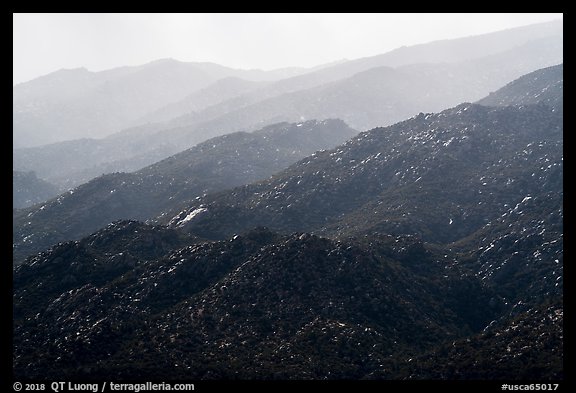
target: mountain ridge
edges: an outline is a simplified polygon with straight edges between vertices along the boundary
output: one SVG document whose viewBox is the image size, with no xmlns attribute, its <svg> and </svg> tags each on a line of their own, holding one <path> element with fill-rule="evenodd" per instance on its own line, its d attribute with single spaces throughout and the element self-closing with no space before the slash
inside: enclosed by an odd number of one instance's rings
<svg viewBox="0 0 576 393">
<path fill-rule="evenodd" d="M 132 173 L 114 173 L 101 176 L 46 202 L 27 209 L 15 212 L 13 216 L 14 244 L 13 248 L 15 260 L 44 249 L 52 244 L 67 240 L 76 240 L 116 220 L 125 219 L 151 220 L 167 211 L 178 209 L 188 201 L 207 193 L 219 191 L 265 178 L 317 150 L 336 146 L 357 133 L 340 120 L 331 120 L 273 124 L 253 133 L 238 132 L 214 138 Z"/>
<path fill-rule="evenodd" d="M 75 260 L 54 251 L 39 255 L 15 269 L 16 333 L 15 371 L 17 376 L 51 375 L 58 370 L 70 376 L 92 378 L 107 374 L 121 379 L 163 374 L 169 379 L 192 375 L 203 379 L 226 378 L 327 378 L 358 377 L 378 367 L 377 363 L 402 347 L 430 347 L 439 340 L 457 338 L 483 326 L 498 312 L 489 290 L 484 289 L 472 278 L 444 269 L 438 259 L 413 238 L 382 238 L 382 251 L 397 247 L 397 257 L 380 255 L 378 250 L 369 251 L 352 243 L 342 243 L 305 234 L 281 236 L 264 229 L 257 229 L 242 236 L 223 242 L 197 244 L 173 251 L 157 262 L 136 262 L 135 267 L 122 273 L 120 277 L 99 285 L 89 284 L 60 294 L 58 289 L 41 297 L 48 307 L 34 318 L 45 334 L 40 335 L 27 327 L 26 317 L 37 309 L 29 310 L 24 301 L 43 289 L 33 289 L 39 275 L 33 272 L 53 265 L 58 254 L 60 267 L 42 280 L 58 280 L 60 270 L 69 271 L 66 264 Z M 342 360 L 321 357 L 331 352 L 310 350 L 311 340 L 328 333 L 320 348 L 332 348 Z M 98 239 L 124 227 L 120 223 L 91 236 Z M 452 302 L 460 291 L 473 291 L 478 296 Z M 486 311 L 479 321 L 469 313 L 469 301 L 478 305 L 470 309 Z M 136 353 L 130 354 L 122 343 L 135 340 Z M 353 350 L 360 339 L 369 358 Z M 109 260 L 118 260 L 120 254 L 107 247 Z M 81 348 L 87 355 L 79 364 L 75 354 Z M 88 259 L 76 258 L 76 266 L 91 265 Z M 31 353 L 26 350 L 30 345 L 46 349 Z M 421 259 L 415 267 L 409 263 L 417 255 Z M 233 322 L 240 314 L 245 318 L 238 325 Z M 475 328 L 465 327 L 461 320 L 468 320 Z M 231 353 L 230 339 L 239 344 Z M 140 237 L 131 223 L 131 236 Z M 221 367 L 224 357 L 230 359 L 227 366 Z M 63 355 L 56 359 L 50 348 Z M 156 361 L 151 363 L 150 353 L 155 353 Z M 89 237 L 80 244 L 91 245 Z M 284 371 L 277 365 L 281 358 L 284 367 Z M 376 345 L 384 339 L 388 345 Z M 309 369 L 310 362 L 318 364 Z M 397 334 L 404 331 L 402 340 Z M 311 354 L 314 360 L 305 360 Z"/>
<path fill-rule="evenodd" d="M 337 201 L 330 201 L 348 189 L 352 190 L 362 186 L 365 192 L 351 194 L 345 199 L 346 212 L 354 202 L 358 208 L 368 202 L 367 198 L 377 196 L 389 187 L 393 191 L 404 185 L 421 189 L 420 178 L 428 172 L 433 180 L 455 160 L 479 164 L 485 158 L 478 152 L 474 152 L 474 146 L 480 146 L 483 140 L 496 137 L 509 123 L 499 121 L 503 117 L 512 116 L 518 140 L 502 141 L 509 144 L 510 154 L 520 154 L 531 138 L 551 138 L 550 145 L 541 147 L 536 150 L 556 149 L 559 142 L 553 140 L 561 136 L 561 118 L 545 106 L 534 106 L 523 108 L 508 107 L 501 109 L 484 107 L 472 104 L 463 104 L 437 114 L 421 114 L 411 119 L 386 128 L 378 128 L 361 134 L 338 149 L 318 153 L 297 163 L 272 179 L 229 192 L 227 196 L 211 196 L 198 202 L 209 209 L 213 206 L 214 214 L 223 217 L 231 214 L 237 205 L 247 213 L 260 217 L 250 226 L 266 225 L 277 230 L 283 228 L 274 226 L 274 217 L 284 217 L 282 212 L 290 204 L 293 209 L 315 206 L 315 218 L 321 227 L 327 224 L 325 218 L 338 216 Z M 482 194 L 485 182 L 475 179 L 470 188 L 476 192 L 465 192 L 462 197 L 478 199 L 476 203 L 491 197 Z M 226 231 L 219 220 L 212 221 L 209 214 L 203 216 L 203 220 L 218 226 L 225 237 L 238 233 L 239 228 Z M 413 148 L 422 150 L 418 153 L 422 160 L 418 167 L 412 158 L 412 170 L 404 165 Z M 230 198 L 230 209 L 216 213 L 215 198 Z M 478 121 L 485 123 L 485 129 L 495 123 L 496 127 L 489 136 L 476 131 Z M 295 209 L 290 216 L 295 220 L 314 220 L 310 215 L 300 214 Z M 310 224 L 288 224 L 287 220 L 285 229 L 292 231 L 302 229 L 299 225 L 312 229 Z M 546 176 L 552 176 L 561 164 L 561 159 L 557 157 Z M 554 132 L 549 136 L 539 126 L 551 122 Z M 277 194 L 282 196 L 283 206 L 275 206 L 274 199 Z M 493 143 L 492 155 L 502 154 L 497 143 Z M 521 187 L 518 201 L 526 196 L 527 191 Z M 246 215 L 238 222 L 251 222 Z M 438 168 L 438 159 L 444 161 L 442 169 Z M 436 229 L 434 235 L 437 239 L 440 234 Z M 382 170 L 386 171 L 386 177 L 382 178 Z M 516 160 L 526 161 L 521 155 Z M 493 191 L 491 186 L 485 191 Z M 209 232 L 201 232 L 206 237 Z"/>
<path fill-rule="evenodd" d="M 34 171 L 28 172 L 13 171 L 13 209 L 25 208 L 44 201 L 57 195 L 60 191 L 56 186 L 37 177 Z"/>
<path fill-rule="evenodd" d="M 243 102 L 238 110 L 234 107 L 236 98 L 205 109 L 193 115 L 193 119 L 185 120 L 184 124 L 192 122 L 192 126 L 171 124 L 173 128 L 162 130 L 161 126 L 152 124 L 124 131 L 104 139 L 80 141 L 36 149 L 16 149 L 13 164 L 16 170 L 36 170 L 39 175 L 59 185 L 63 178 L 69 187 L 86 181 L 99 172 L 132 171 L 177 152 L 185 146 L 192 146 L 208 138 L 240 130 L 248 131 L 260 128 L 268 123 L 284 121 L 296 122 L 311 118 L 341 118 L 356 129 L 362 130 L 369 127 L 390 125 L 421 112 L 439 111 L 465 101 L 476 101 L 513 79 L 533 70 L 529 65 L 537 53 L 550 52 L 552 57 L 561 52 L 561 44 L 556 40 L 549 42 L 545 40 L 479 61 L 453 65 L 413 65 L 397 69 L 385 68 L 375 68 L 355 75 L 347 79 L 318 87 L 285 94 L 247 105 Z M 95 173 L 88 170 L 91 165 L 119 160 L 110 166 L 94 167 Z M 542 66 L 552 65 L 544 62 L 540 59 L 536 62 Z M 104 150 L 107 154 L 100 153 L 93 157 L 98 148 Z M 53 163 L 49 165 L 42 164 L 38 161 Z"/>
<path fill-rule="evenodd" d="M 396 91 L 394 98 L 383 89 L 387 86 L 376 77 L 360 88 L 353 75 L 378 66 L 385 66 L 386 62 L 374 62 L 331 80 L 317 79 L 335 67 L 344 67 L 347 63 L 325 68 L 309 76 L 310 82 L 300 83 L 298 77 L 285 79 L 234 97 L 194 113 L 178 117 L 167 123 L 156 123 L 137 126 L 105 139 L 72 144 L 83 150 L 82 156 L 71 165 L 60 162 L 63 157 L 74 156 L 74 151 L 65 146 L 53 146 L 45 151 L 15 149 L 14 168 L 18 170 L 34 170 L 42 177 L 63 187 L 72 187 L 102 173 L 118 171 L 133 171 L 214 136 L 230 132 L 255 130 L 267 124 L 283 121 L 295 122 L 308 119 L 341 118 L 353 127 L 360 130 L 389 125 L 421 112 L 439 111 L 466 101 L 475 101 L 523 74 L 562 61 L 562 30 L 555 27 L 556 36 L 544 35 L 540 40 L 524 38 L 524 46 L 511 46 L 512 52 L 484 53 L 484 60 L 461 60 L 467 63 L 459 67 L 437 64 L 401 65 L 398 69 L 409 87 L 412 77 L 427 94 L 405 88 Z M 89 151 L 104 149 L 110 153 L 95 160 Z M 33 159 L 37 153 L 50 158 L 43 160 L 54 165 L 41 165 Z M 347 107 L 361 101 L 363 107 L 353 111 Z M 503 38 L 501 44 L 509 41 Z M 464 95 L 465 90 L 472 94 Z"/>
</svg>

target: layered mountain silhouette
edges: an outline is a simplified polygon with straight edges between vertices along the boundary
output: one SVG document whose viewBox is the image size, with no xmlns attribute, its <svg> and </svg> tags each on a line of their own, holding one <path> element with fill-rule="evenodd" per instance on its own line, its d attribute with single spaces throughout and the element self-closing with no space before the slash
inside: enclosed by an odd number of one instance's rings
<svg viewBox="0 0 576 393">
<path fill-rule="evenodd" d="M 472 268 L 487 281 L 499 287 L 500 293 L 512 302 L 527 301 L 562 292 L 563 208 L 563 111 L 538 102 L 534 105 L 498 107 L 464 104 L 437 114 L 422 114 L 393 126 L 364 132 L 336 149 L 321 152 L 303 160 L 268 180 L 219 194 L 208 195 L 165 222 L 206 238 L 223 239 L 261 225 L 287 233 L 304 230 L 339 239 L 383 233 L 415 235 L 428 242 L 453 246 L 471 259 Z M 556 78 L 548 94 L 562 106 L 561 74 L 556 67 L 541 71 L 542 78 Z"/>
<path fill-rule="evenodd" d="M 183 188 L 170 189 L 167 178 L 192 178 L 191 167 L 217 176 L 219 169 L 237 165 L 232 152 L 244 143 L 265 157 L 263 136 L 282 135 L 289 146 L 302 127 L 321 127 L 322 122 L 283 124 L 250 134 L 240 133 L 220 137 L 227 161 L 220 163 L 196 158 L 219 147 L 208 142 L 133 174 L 113 174 L 84 185 L 60 202 L 67 202 L 84 187 L 99 185 L 87 194 L 106 196 L 133 175 L 147 188 L 127 187 L 125 195 L 157 195 L 152 205 L 167 203 L 155 219 L 166 225 L 150 225 L 133 221 L 117 221 L 84 238 L 56 244 L 29 258 L 14 268 L 14 374 L 18 378 L 178 379 L 485 379 L 554 381 L 563 378 L 563 80 L 561 64 L 523 77 L 477 103 L 464 103 L 437 113 L 421 113 L 393 125 L 371 129 L 330 150 L 318 151 L 264 180 L 215 193 L 185 195 L 178 206 L 165 202 Z M 60 211 L 48 205 L 21 216 L 22 227 L 45 211 Z M 83 209 L 80 203 L 63 209 L 70 218 Z M 147 193 L 149 186 L 157 184 L 162 194 Z M 99 209 L 101 215 L 111 210 L 105 202 Z M 38 219 L 33 235 L 45 224 Z M 344 134 L 350 129 L 336 120 Z"/>
<path fill-rule="evenodd" d="M 123 67 L 93 73 L 83 68 L 61 70 L 39 78 L 13 86 L 13 147 L 28 147 L 71 139 L 77 139 L 89 137 L 102 137 L 135 124 L 138 119 L 173 102 L 182 100 L 187 96 L 223 78 L 234 77 L 257 81 L 274 80 L 304 71 L 296 69 L 272 71 L 268 72 L 256 70 L 237 70 L 211 63 L 187 63 L 169 59 L 162 59 L 141 66 Z"/>
<path fill-rule="evenodd" d="M 283 121 L 296 122 L 312 119 L 340 118 L 355 129 L 364 130 L 393 124 L 421 112 L 436 112 L 464 102 L 476 101 L 515 79 L 534 70 L 559 64 L 563 58 L 562 22 L 555 22 L 481 36 L 438 42 L 401 49 L 375 57 L 343 62 L 290 78 L 263 84 L 228 78 L 216 81 L 202 90 L 188 93 L 188 97 L 140 116 L 140 121 L 151 121 L 124 130 L 103 139 L 83 139 L 32 148 L 14 150 L 14 170 L 35 171 L 41 177 L 64 188 L 74 187 L 104 173 L 120 171 L 134 171 L 213 137 L 232 132 L 257 130 L 267 125 Z M 479 49 L 473 54 L 469 49 L 463 50 L 466 45 Z"/>
<path fill-rule="evenodd" d="M 268 119 L 294 121 L 301 117 L 308 118 L 339 117 L 357 129 L 368 129 L 376 126 L 392 124 L 421 111 L 439 111 L 466 101 L 476 101 L 507 83 L 527 73 L 543 67 L 555 65 L 562 62 L 562 35 L 558 35 L 532 41 L 496 54 L 454 63 L 418 63 L 394 67 L 383 65 L 358 72 L 345 78 L 304 89 L 293 91 L 247 104 L 238 104 L 239 98 L 199 113 L 195 113 L 174 119 L 173 123 L 183 126 L 213 124 L 225 129 L 239 127 L 250 129 L 259 126 Z"/>
<path fill-rule="evenodd" d="M 297 123 L 279 123 L 251 133 L 240 132 L 214 138 L 185 151 L 133 173 L 116 173 L 106 174 L 46 202 L 27 209 L 16 211 L 13 216 L 14 256 L 16 260 L 45 249 L 51 245 L 63 241 L 80 239 L 116 220 L 126 219 L 149 220 L 182 207 L 187 202 L 208 193 L 222 190 L 264 179 L 318 150 L 331 148 L 345 141 L 358 133 L 339 120 L 326 120 Z"/>
</svg>

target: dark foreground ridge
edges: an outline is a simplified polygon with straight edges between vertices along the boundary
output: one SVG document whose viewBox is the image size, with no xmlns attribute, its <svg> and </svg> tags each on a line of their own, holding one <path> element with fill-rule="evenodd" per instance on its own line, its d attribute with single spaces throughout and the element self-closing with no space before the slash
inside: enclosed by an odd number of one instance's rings
<svg viewBox="0 0 576 393">
<path fill-rule="evenodd" d="M 140 378 L 147 377 L 220 379 L 299 379 L 366 378 L 377 374 L 386 378 L 397 378 L 399 374 L 386 366 L 391 358 L 398 360 L 480 332 L 492 321 L 503 315 L 506 308 L 502 299 L 473 275 L 456 267 L 448 268 L 444 257 L 410 236 L 381 236 L 368 242 L 336 241 L 301 233 L 285 236 L 261 228 L 222 242 L 194 244 L 169 252 L 181 239 L 171 231 L 132 222 L 119 222 L 77 243 L 62 244 L 16 268 L 14 280 L 15 324 L 15 372 L 18 377 Z M 144 242 L 153 245 L 144 253 L 140 248 L 123 247 L 124 242 L 135 245 Z"/>
</svg>

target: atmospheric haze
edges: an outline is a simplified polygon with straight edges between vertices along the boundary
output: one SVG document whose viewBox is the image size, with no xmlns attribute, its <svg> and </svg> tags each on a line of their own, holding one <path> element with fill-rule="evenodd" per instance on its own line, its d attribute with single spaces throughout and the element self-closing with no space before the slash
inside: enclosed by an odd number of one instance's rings
<svg viewBox="0 0 576 393">
<path fill-rule="evenodd" d="M 234 68 L 267 70 L 286 67 L 311 67 L 344 59 L 352 59 L 380 54 L 402 46 L 480 34 L 562 18 L 562 13 L 467 13 L 463 14 L 341 13 L 330 14 L 312 13 L 212 14 L 208 13 L 182 14 L 123 14 L 101 13 L 66 14 L 48 13 L 39 14 L 17 13 L 13 15 L 13 83 L 17 84 L 61 69 L 84 67 L 93 72 L 128 65 L 138 65 L 162 58 L 170 58 L 190 62 L 213 62 Z"/>
</svg>

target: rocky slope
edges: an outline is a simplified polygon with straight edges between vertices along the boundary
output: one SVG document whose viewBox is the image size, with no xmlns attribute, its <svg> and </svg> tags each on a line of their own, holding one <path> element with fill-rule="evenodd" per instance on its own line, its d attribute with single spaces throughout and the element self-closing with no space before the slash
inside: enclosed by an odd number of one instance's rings
<svg viewBox="0 0 576 393">
<path fill-rule="evenodd" d="M 340 120 L 324 120 L 291 124 L 281 123 L 269 126 L 253 133 L 240 132 L 214 138 L 204 143 L 133 173 L 116 173 L 104 175 L 63 194 L 43 204 L 15 212 L 13 216 L 14 256 L 16 261 L 58 242 L 79 239 L 117 220 L 124 219 L 148 220 L 179 208 L 195 198 L 211 192 L 220 191 L 266 178 L 317 150 L 334 147 L 357 133 Z"/>
<path fill-rule="evenodd" d="M 165 254 L 178 240 L 173 231 L 156 229 L 129 222 L 115 224 L 79 242 L 59 245 L 16 268 L 14 273 L 15 339 L 15 376 L 32 378 L 65 375 L 69 378 L 81 377 L 118 379 L 150 377 L 175 378 L 307 379 L 362 378 L 379 369 L 381 363 L 391 356 L 420 351 L 479 331 L 501 312 L 502 304 L 480 281 L 456 268 L 446 269 L 442 256 L 430 251 L 414 238 L 385 236 L 374 240 L 371 248 L 352 242 L 338 242 L 306 234 L 280 236 L 262 228 L 223 242 L 194 244 Z M 117 240 L 119 231 L 128 247 Z M 148 248 L 130 247 L 142 243 L 149 244 Z"/>
</svg>

